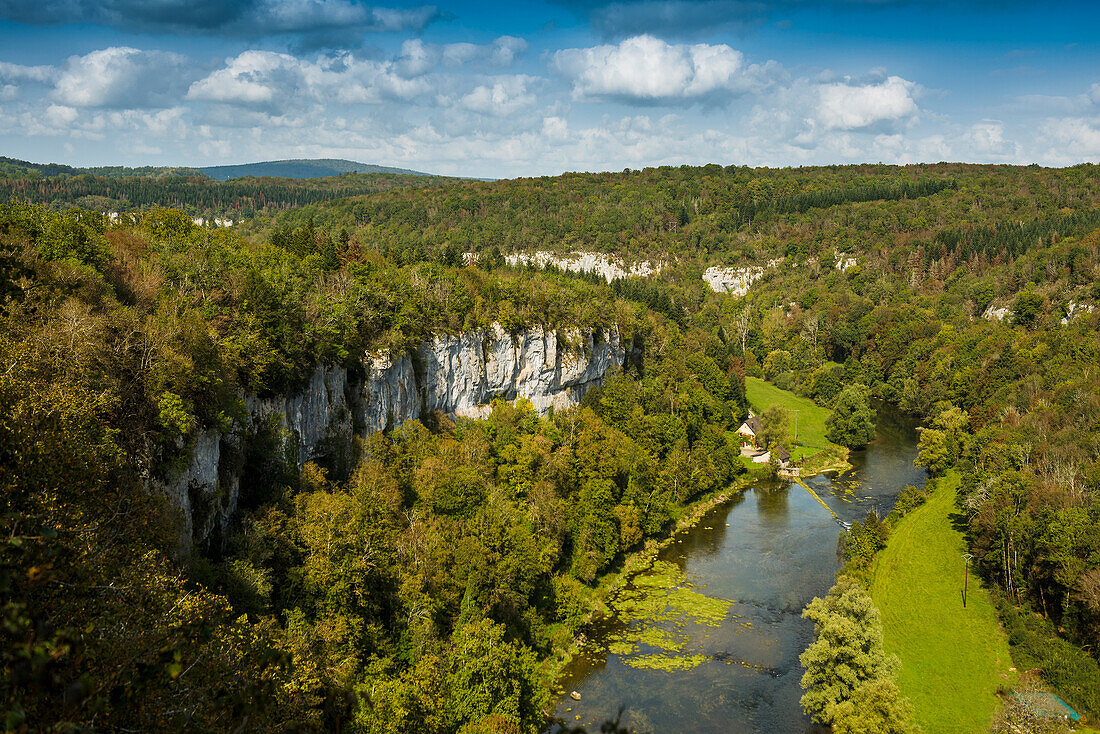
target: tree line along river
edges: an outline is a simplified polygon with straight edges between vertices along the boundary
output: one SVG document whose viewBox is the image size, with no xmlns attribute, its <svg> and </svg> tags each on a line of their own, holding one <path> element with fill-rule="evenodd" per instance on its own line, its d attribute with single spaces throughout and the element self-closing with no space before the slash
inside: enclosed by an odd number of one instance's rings
<svg viewBox="0 0 1100 734">
<path fill-rule="evenodd" d="M 838 568 L 838 522 L 860 521 L 874 507 L 885 517 L 903 486 L 924 484 L 925 472 L 915 467 L 917 435 L 913 425 L 881 409 L 877 437 L 866 450 L 852 452 L 849 472 L 804 479 L 837 518 L 795 482 L 757 481 L 725 504 L 717 506 L 663 550 L 653 568 L 635 578 L 612 604 L 616 614 L 597 625 L 586 648 L 564 671 L 555 715 L 571 726 L 582 725 L 595 732 L 601 722 L 621 714 L 621 725 L 642 732 L 678 731 L 687 734 L 735 734 L 755 732 L 810 732 L 818 730 L 799 709 L 801 667 L 797 658 L 813 637 L 813 625 L 800 614 L 812 597 L 825 595 Z M 574 690 L 582 696 L 580 702 L 567 695 Z"/>
</svg>

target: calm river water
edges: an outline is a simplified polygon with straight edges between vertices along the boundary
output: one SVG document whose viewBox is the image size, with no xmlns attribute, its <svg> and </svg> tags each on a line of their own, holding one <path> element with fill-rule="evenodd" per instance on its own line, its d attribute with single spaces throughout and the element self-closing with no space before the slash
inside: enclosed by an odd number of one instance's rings
<svg viewBox="0 0 1100 734">
<path fill-rule="evenodd" d="M 707 514 L 694 528 L 681 533 L 660 557 L 681 567 L 697 592 L 734 602 L 720 627 L 686 625 L 675 630 L 690 635 L 683 652 L 708 656 L 704 663 L 684 671 L 640 669 L 627 665 L 621 656 L 608 652 L 577 656 L 560 687 L 583 694 L 579 703 L 565 694 L 558 703 L 556 715 L 572 726 L 583 725 L 596 732 L 601 722 L 622 713 L 622 724 L 641 732 L 699 734 L 811 732 L 816 730 L 799 709 L 801 668 L 797 658 L 812 638 L 812 624 L 800 616 L 805 604 L 828 591 L 838 567 L 837 545 L 839 528 L 833 517 L 801 485 L 789 483 L 759 483 Z M 915 430 L 881 411 L 877 438 L 865 451 L 852 453 L 853 469 L 842 475 L 822 475 L 805 480 L 844 522 L 860 521 L 873 506 L 885 517 L 900 489 L 909 484 L 923 486 L 924 473 L 913 466 L 917 451 Z M 596 631 L 595 641 L 601 647 L 626 624 L 612 619 Z M 657 622 L 672 629 L 675 622 Z"/>
</svg>

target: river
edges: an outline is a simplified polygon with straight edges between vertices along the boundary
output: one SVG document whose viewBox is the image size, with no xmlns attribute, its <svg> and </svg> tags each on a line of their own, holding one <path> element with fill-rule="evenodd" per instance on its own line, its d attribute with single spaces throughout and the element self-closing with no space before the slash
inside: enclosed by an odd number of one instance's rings
<svg viewBox="0 0 1100 734">
<path fill-rule="evenodd" d="M 792 482 L 757 482 L 722 506 L 717 506 L 692 528 L 681 532 L 659 558 L 678 567 L 685 574 L 682 586 L 707 597 L 729 601 L 728 610 L 706 624 L 684 623 L 683 618 L 633 619 L 611 618 L 594 630 L 592 644 L 567 667 L 560 688 L 582 694 L 579 702 L 566 695 L 560 697 L 555 714 L 571 726 L 581 725 L 596 733 L 600 723 L 622 713 L 621 724 L 639 732 L 701 734 L 812 732 L 817 730 L 799 708 L 801 668 L 797 657 L 812 639 L 813 624 L 799 616 L 808 601 L 828 591 L 839 566 L 837 551 L 839 527 L 833 516 L 799 484 Z M 861 520 L 872 507 L 888 514 L 899 491 L 908 484 L 923 486 L 924 472 L 914 467 L 917 437 L 911 425 L 881 410 L 877 438 L 863 451 L 851 452 L 852 469 L 841 475 L 822 475 L 804 480 L 843 522 Z M 657 635 L 676 635 L 683 647 L 676 654 L 693 656 L 699 663 L 685 671 L 637 668 L 638 645 L 634 657 L 606 650 L 617 640 L 646 628 Z"/>
</svg>

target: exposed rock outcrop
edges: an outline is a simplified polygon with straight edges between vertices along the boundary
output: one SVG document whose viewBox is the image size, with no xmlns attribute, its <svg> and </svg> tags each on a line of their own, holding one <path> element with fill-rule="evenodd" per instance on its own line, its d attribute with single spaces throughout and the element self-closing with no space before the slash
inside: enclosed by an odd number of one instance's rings
<svg viewBox="0 0 1100 734">
<path fill-rule="evenodd" d="M 181 549 L 186 550 L 193 543 L 205 543 L 225 532 L 238 507 L 242 477 L 250 470 L 244 459 L 247 446 L 257 446 L 262 437 L 299 467 L 312 459 L 333 465 L 350 455 L 353 436 L 383 431 L 436 410 L 454 416 L 487 417 L 493 399 L 528 399 L 539 412 L 576 405 L 588 389 L 600 383 L 608 372 L 622 367 L 627 350 L 616 327 L 598 332 L 548 330 L 537 326 L 512 335 L 496 323 L 488 330 L 475 330 L 456 335 L 440 334 L 421 343 L 411 354 L 380 351 L 364 356 L 362 368 L 351 373 L 342 366 L 318 366 L 303 389 L 293 394 L 264 398 L 244 397 L 246 418 L 227 432 L 202 431 L 191 439 L 186 466 L 154 482 L 181 514 Z"/>
<path fill-rule="evenodd" d="M 629 264 L 622 260 L 604 254 L 587 252 L 575 252 L 562 255 L 544 251 L 537 251 L 533 253 L 518 253 L 505 256 L 505 261 L 512 266 L 523 264 L 534 264 L 541 268 L 550 263 L 562 270 L 576 272 L 596 272 L 609 283 L 616 278 L 631 277 L 642 277 L 659 272 L 662 268 L 662 263 L 641 262 Z"/>
<path fill-rule="evenodd" d="M 1082 314 L 1089 314 L 1093 313 L 1095 309 L 1092 305 L 1069 301 L 1066 311 L 1066 315 L 1061 320 L 1061 325 L 1067 325 L 1076 316 Z"/>
<path fill-rule="evenodd" d="M 391 429 L 403 421 L 420 418 L 421 404 L 412 361 L 408 354 L 401 354 L 395 357 L 386 350 L 369 355 L 365 361 L 366 375 L 354 409 L 357 424 L 362 433 L 367 434 Z"/>
<path fill-rule="evenodd" d="M 609 370 L 622 366 L 625 354 L 617 329 L 585 334 L 575 330 L 562 333 L 534 328 L 513 337 L 495 323 L 488 333 L 479 330 L 455 336 L 439 336 L 421 345 L 417 352 L 422 380 L 424 410 L 470 417 L 487 415 L 493 398 L 529 399 L 536 409 L 544 413 L 552 406 L 561 408 L 577 404 L 589 387 L 598 383 Z"/>
<path fill-rule="evenodd" d="M 781 260 L 776 259 L 768 262 L 765 266 L 750 266 L 739 268 L 730 268 L 710 267 L 704 271 L 703 278 L 714 292 L 723 292 L 742 297 L 747 294 L 752 284 L 761 278 L 767 270 L 777 267 Z"/>
<path fill-rule="evenodd" d="M 835 252 L 836 268 L 842 271 L 846 271 L 858 265 L 857 259 L 843 252 Z"/>
</svg>

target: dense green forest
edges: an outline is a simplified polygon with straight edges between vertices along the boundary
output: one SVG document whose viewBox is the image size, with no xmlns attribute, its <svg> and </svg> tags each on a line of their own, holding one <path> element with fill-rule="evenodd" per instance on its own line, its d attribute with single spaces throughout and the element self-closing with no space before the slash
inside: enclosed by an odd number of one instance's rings
<svg viewBox="0 0 1100 734">
<path fill-rule="evenodd" d="M 296 207 L 359 195 L 396 189 L 438 185 L 452 180 L 435 176 L 384 172 L 354 173 L 308 179 L 265 177 L 248 177 L 225 181 L 212 179 L 197 169 L 148 167 L 135 169 L 118 167 L 74 168 L 57 164 L 36 164 L 0 157 L 0 202 L 23 202 L 43 204 L 54 210 L 64 210 L 74 206 L 95 211 L 139 214 L 153 207 L 164 206 L 180 209 L 195 217 L 225 217 L 237 220 Z"/>
<path fill-rule="evenodd" d="M 250 221 L 243 233 L 197 228 L 185 214 L 158 208 L 114 226 L 94 212 L 8 204 L 1 212 L 0 473 L 5 489 L 3 696 L 7 720 L 136 729 L 168 723 L 193 730 L 345 728 L 372 732 L 537 731 L 549 696 L 549 661 L 582 630 L 602 583 L 629 551 L 666 532 L 686 506 L 744 472 L 730 432 L 745 414 L 744 376 L 758 376 L 829 406 L 855 387 L 922 419 L 921 462 L 934 475 L 961 470 L 960 508 L 979 570 L 998 588 L 1016 654 L 1080 709 L 1098 716 L 1100 625 L 1100 364 L 1100 169 L 945 165 L 781 169 L 689 167 L 402 189 L 301 206 Z M 539 416 L 527 404 L 499 404 L 486 421 L 434 416 L 361 441 L 351 464 L 294 466 L 261 451 L 243 457 L 252 478 L 227 542 L 180 559 L 171 544 L 170 516 L 141 480 L 169 470 L 199 429 L 233 425 L 243 394 L 275 394 L 299 387 L 315 364 L 355 364 L 368 348 L 406 349 L 434 329 L 458 331 L 492 323 L 620 328 L 636 354 L 577 408 Z M 504 265 L 503 254 L 534 249 L 599 251 L 666 264 L 657 275 L 615 281 Z M 711 292 L 700 275 L 710 265 L 758 265 L 785 257 L 741 298 Z M 851 561 L 878 543 L 866 538 L 847 544 Z M 838 251 L 856 259 L 853 267 L 837 268 Z"/>
<path fill-rule="evenodd" d="M 5 298 L 1 431 L 5 488 L 4 594 L 8 597 L 3 686 L 8 722 L 93 722 L 103 727 L 220 730 L 229 726 L 332 729 L 354 722 L 365 731 L 531 730 L 541 725 L 549 685 L 540 661 L 571 641 L 589 610 L 595 582 L 624 552 L 667 527 L 686 503 L 744 471 L 726 434 L 744 415 L 743 383 L 722 343 L 684 331 L 584 280 L 420 263 L 400 266 L 317 234 L 307 253 L 247 242 L 231 232 L 198 228 L 181 212 L 156 208 L 134 225 L 107 228 L 100 214 L 75 211 L 59 214 L 23 204 L 2 209 Z M 368 348 L 400 348 L 437 327 L 458 332 L 492 320 L 592 328 L 613 322 L 639 344 L 655 344 L 644 365 L 614 378 L 581 409 L 539 418 L 529 407 L 501 405 L 488 421 L 414 423 L 363 444 L 353 467 L 296 466 L 260 449 L 247 456 L 239 525 L 223 547 L 203 549 L 176 566 L 169 513 L 143 488 L 140 476 L 168 472 L 193 434 L 205 427 L 229 426 L 242 409 L 241 396 L 294 390 L 317 363 L 355 362 Z"/>
<path fill-rule="evenodd" d="M 382 247 L 415 253 L 450 246 L 464 252 L 492 253 L 541 249 L 559 252 L 582 250 L 613 253 L 631 259 L 676 260 L 708 265 L 758 263 L 779 255 L 801 258 L 889 246 L 893 257 L 919 257 L 926 262 L 952 253 L 957 260 L 978 256 L 992 261 L 1018 255 L 1018 243 L 1083 234 L 1096 226 L 1093 211 L 1100 198 L 1100 166 L 1086 165 L 1055 171 L 1033 167 L 942 164 L 899 167 L 878 165 L 775 169 L 716 166 L 651 168 L 620 173 L 577 173 L 560 176 L 495 182 L 468 182 L 436 189 L 363 197 L 299 208 L 254 224 L 257 229 L 303 225 L 311 216 L 320 227 L 343 227 Z M 983 243 L 981 256 L 960 245 L 974 239 Z"/>
<path fill-rule="evenodd" d="M 292 159 L 288 160 L 266 161 L 252 163 L 214 166 L 204 166 L 198 170 L 213 179 L 220 181 L 236 178 L 249 177 L 276 177 L 302 179 L 328 177 L 351 173 L 380 173 L 431 176 L 415 170 L 382 166 L 341 159 Z"/>
<path fill-rule="evenodd" d="M 54 163 L 42 164 L 4 156 L 0 156 L 0 178 L 31 178 L 35 179 L 65 175 L 70 176 L 86 175 L 109 177 L 142 177 L 159 178 L 175 175 L 188 175 L 195 176 L 202 175 L 198 169 L 185 167 L 155 166 L 147 166 L 134 168 L 121 166 L 77 167 Z"/>
</svg>

